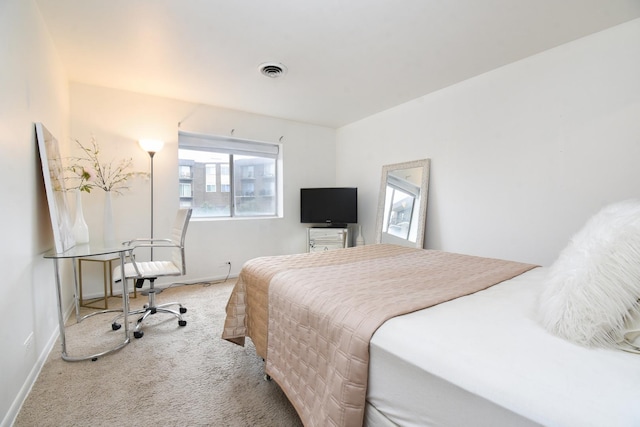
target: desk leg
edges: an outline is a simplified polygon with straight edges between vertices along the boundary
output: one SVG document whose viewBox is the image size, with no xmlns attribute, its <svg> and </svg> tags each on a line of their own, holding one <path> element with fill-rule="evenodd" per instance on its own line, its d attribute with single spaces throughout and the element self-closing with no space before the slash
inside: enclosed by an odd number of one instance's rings
<svg viewBox="0 0 640 427">
<path fill-rule="evenodd" d="M 129 323 L 128 319 L 129 311 L 129 300 L 128 281 L 125 274 L 125 264 L 126 252 L 120 252 L 120 264 L 122 283 L 122 293 L 123 291 L 122 300 L 123 319 L 124 325 L 124 331 L 127 344 L 130 340 L 129 331 Z"/>
<path fill-rule="evenodd" d="M 115 347 L 96 354 L 85 356 L 71 356 L 67 355 L 65 328 L 61 291 L 61 280 L 58 259 L 54 257 L 54 267 L 56 279 L 56 286 L 58 301 L 58 307 L 60 327 L 60 334 L 62 350 L 62 359 L 69 362 L 89 360 L 96 360 L 100 357 L 116 351 L 122 348 L 130 342 L 128 317 L 129 311 L 129 305 L 128 284 L 126 280 L 123 280 L 123 298 L 122 309 L 124 320 L 124 339 L 120 344 Z M 79 324 L 85 317 L 121 310 L 104 310 L 87 315 L 83 317 L 79 317 L 79 304 L 78 297 L 79 287 L 76 266 L 77 259 L 72 259 L 73 264 L 74 282 L 76 295 L 74 295 L 76 314 Z M 124 279 L 124 273 L 125 251 L 120 253 L 121 267 L 121 274 Z"/>
<path fill-rule="evenodd" d="M 78 279 L 79 275 L 77 269 L 77 265 L 80 261 L 74 258 L 72 260 L 73 269 L 74 285 L 75 288 L 74 293 L 74 300 L 76 317 L 76 321 L 78 324 L 81 320 L 80 311 L 80 288 Z"/>
<path fill-rule="evenodd" d="M 58 309 L 59 325 L 59 329 L 62 351 L 62 357 L 64 360 L 67 356 L 66 351 L 66 345 L 65 326 L 63 310 L 61 291 L 61 282 L 59 266 L 59 261 L 57 258 L 53 258 L 56 285 L 56 289 Z"/>
</svg>

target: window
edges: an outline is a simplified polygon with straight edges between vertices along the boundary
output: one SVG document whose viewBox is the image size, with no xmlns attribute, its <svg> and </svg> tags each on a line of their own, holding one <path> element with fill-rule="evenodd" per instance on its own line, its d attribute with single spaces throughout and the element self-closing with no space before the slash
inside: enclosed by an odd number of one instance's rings
<svg viewBox="0 0 640 427">
<path fill-rule="evenodd" d="M 205 177 L 205 192 L 216 192 L 217 184 L 216 186 L 217 178 L 216 172 L 217 168 L 217 164 L 206 164 L 205 167 L 206 174 Z"/>
<path fill-rule="evenodd" d="M 179 175 L 180 179 L 189 179 L 192 177 L 191 172 L 191 166 L 189 165 L 181 165 L 179 168 Z"/>
<path fill-rule="evenodd" d="M 180 197 L 183 198 L 192 198 L 191 185 L 190 183 L 180 183 Z"/>
<path fill-rule="evenodd" d="M 228 163 L 223 165 L 221 165 L 221 191 L 227 193 L 231 192 L 230 191 L 230 172 Z"/>
<path fill-rule="evenodd" d="M 281 155 L 280 145 L 227 137 L 222 137 L 179 132 L 180 205 L 193 207 L 193 217 L 246 217 L 277 216 L 280 203 L 278 190 L 279 186 L 278 162 Z M 189 176 L 182 170 L 189 166 Z"/>
</svg>

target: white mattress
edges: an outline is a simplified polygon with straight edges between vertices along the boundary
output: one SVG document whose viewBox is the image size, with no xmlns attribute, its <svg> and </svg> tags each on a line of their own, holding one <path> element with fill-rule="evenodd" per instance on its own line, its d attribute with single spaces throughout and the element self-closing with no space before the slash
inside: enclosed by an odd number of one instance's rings
<svg viewBox="0 0 640 427">
<path fill-rule="evenodd" d="M 534 318 L 537 298 L 546 269 L 538 268 L 486 290 L 430 308 L 389 320 L 376 331 L 370 345 L 370 370 L 367 402 L 391 422 L 404 426 L 450 425 L 499 426 L 537 425 L 558 426 L 640 426 L 640 355 L 616 350 L 588 349 L 553 336 L 540 327 Z"/>
</svg>

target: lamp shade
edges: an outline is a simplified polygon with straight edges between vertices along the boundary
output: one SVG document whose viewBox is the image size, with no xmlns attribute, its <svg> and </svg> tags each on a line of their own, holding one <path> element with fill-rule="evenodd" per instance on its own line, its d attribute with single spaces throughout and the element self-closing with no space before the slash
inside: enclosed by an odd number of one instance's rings
<svg viewBox="0 0 640 427">
<path fill-rule="evenodd" d="M 146 139 L 141 139 L 140 141 L 139 139 L 139 144 L 143 150 L 144 150 L 150 153 L 152 152 L 154 153 L 159 152 L 163 147 L 164 143 L 165 142 L 160 140 Z"/>
</svg>

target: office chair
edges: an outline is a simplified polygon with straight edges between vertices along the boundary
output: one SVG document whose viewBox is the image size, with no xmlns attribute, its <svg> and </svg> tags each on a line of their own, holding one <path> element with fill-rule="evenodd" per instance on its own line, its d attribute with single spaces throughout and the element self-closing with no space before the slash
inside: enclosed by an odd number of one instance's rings
<svg viewBox="0 0 640 427">
<path fill-rule="evenodd" d="M 130 311 L 129 315 L 142 314 L 137 320 L 134 332 L 134 338 L 140 338 L 145 334 L 141 330 L 143 321 L 149 316 L 158 312 L 171 314 L 178 318 L 179 326 L 186 326 L 187 322 L 181 316 L 188 311 L 181 303 L 174 302 L 156 305 L 154 296 L 162 290 L 155 290 L 154 283 L 158 277 L 171 276 L 178 276 L 186 274 L 184 243 L 188 224 L 192 213 L 192 209 L 179 209 L 172 230 L 170 239 L 138 238 L 122 243 L 131 247 L 128 256 L 131 262 L 125 263 L 125 280 L 132 279 L 135 283 L 135 288 L 142 288 L 144 281 L 149 280 L 148 301 L 141 310 Z M 135 262 L 135 251 L 140 248 L 172 248 L 171 260 Z M 120 267 L 114 269 L 113 276 L 114 283 L 122 280 Z M 112 321 L 112 330 L 118 330 L 122 326 L 116 321 L 123 315 L 121 314 Z M 174 305 L 180 306 L 178 311 L 167 308 Z"/>
</svg>

